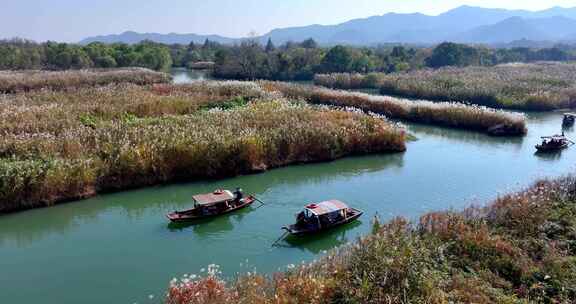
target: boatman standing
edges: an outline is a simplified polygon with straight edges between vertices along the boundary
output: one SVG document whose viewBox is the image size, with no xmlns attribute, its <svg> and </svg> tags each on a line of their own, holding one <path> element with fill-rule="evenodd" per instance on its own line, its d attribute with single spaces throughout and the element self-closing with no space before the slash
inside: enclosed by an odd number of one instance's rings
<svg viewBox="0 0 576 304">
<path fill-rule="evenodd" d="M 235 200 L 239 202 L 243 198 L 243 194 L 242 189 L 238 187 L 234 192 L 235 198 Z"/>
</svg>

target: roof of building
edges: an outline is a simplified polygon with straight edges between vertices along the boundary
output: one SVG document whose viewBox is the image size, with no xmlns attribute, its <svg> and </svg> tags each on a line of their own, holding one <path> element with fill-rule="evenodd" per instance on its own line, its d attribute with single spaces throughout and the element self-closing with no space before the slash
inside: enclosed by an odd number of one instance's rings
<svg viewBox="0 0 576 304">
<path fill-rule="evenodd" d="M 217 190 L 211 193 L 195 195 L 193 197 L 197 204 L 202 205 L 210 205 L 225 202 L 234 199 L 234 196 L 230 191 L 226 190 Z"/>
<path fill-rule="evenodd" d="M 307 206 L 306 205 L 306 209 L 310 211 L 312 213 L 318 216 L 331 213 L 340 211 L 341 210 L 349 208 L 346 204 L 338 200 L 329 200 L 331 201 L 326 201 L 318 203 L 314 203 Z"/>
</svg>

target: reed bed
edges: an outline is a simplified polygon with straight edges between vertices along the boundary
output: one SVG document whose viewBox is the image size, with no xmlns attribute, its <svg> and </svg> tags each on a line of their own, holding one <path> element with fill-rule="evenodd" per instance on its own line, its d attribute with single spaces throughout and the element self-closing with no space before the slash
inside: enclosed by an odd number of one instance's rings
<svg viewBox="0 0 576 304">
<path fill-rule="evenodd" d="M 434 125 L 479 131 L 494 135 L 520 136 L 527 133 L 524 115 L 501 111 L 481 106 L 469 105 L 453 102 L 442 102 L 416 101 L 396 98 L 388 96 L 379 96 L 362 93 L 328 89 L 324 87 L 300 85 L 277 82 L 261 82 L 261 86 L 266 90 L 272 92 L 277 90 L 289 98 L 303 99 L 315 104 L 325 104 L 337 106 L 352 107 L 384 115 L 389 118 Z"/>
<path fill-rule="evenodd" d="M 265 92 L 254 83 L 227 82 L 209 82 L 183 86 L 166 85 L 147 87 L 124 85 L 80 89 L 73 91 L 45 91 L 3 96 L 1 100 L 0 121 L 0 213 L 22 209 L 46 206 L 59 202 L 88 197 L 100 193 L 175 181 L 209 178 L 218 178 L 260 171 L 293 163 L 327 161 L 353 154 L 405 151 L 405 130 L 378 117 L 287 101 Z"/>
<path fill-rule="evenodd" d="M 560 179 L 540 181 L 525 191 L 502 196 L 485 208 L 472 207 L 460 212 L 437 212 L 423 215 L 418 223 L 411 223 L 399 217 L 383 225 L 376 218 L 371 234 L 340 248 L 309 264 L 290 268 L 286 272 L 265 276 L 250 273 L 232 282 L 221 281 L 218 266 L 210 265 L 208 273 L 199 276 L 188 275 L 170 282 L 165 302 L 170 304 L 217 303 L 456 303 L 572 303 L 576 296 L 576 250 L 574 246 L 576 226 L 576 176 L 571 176 Z"/>
<path fill-rule="evenodd" d="M 314 83 L 317 85 L 335 89 L 353 90 L 358 89 L 379 89 L 381 85 L 381 80 L 387 75 L 384 73 L 371 73 L 367 74 L 355 73 L 334 73 L 330 74 L 316 74 L 314 77 Z"/>
<path fill-rule="evenodd" d="M 171 76 L 165 73 L 158 72 L 143 68 L 122 68 L 120 69 L 69 70 L 67 71 L 42 71 L 38 70 L 22 71 L 0 71 L 0 93 L 13 93 L 44 89 L 57 90 L 70 90 L 75 88 L 101 86 L 113 84 L 128 83 L 143 85 L 147 85 L 159 83 L 167 83 L 171 81 Z"/>
<path fill-rule="evenodd" d="M 375 73 L 366 75 L 356 74 L 341 74 L 319 75 L 315 77 L 315 84 L 332 88 L 347 89 L 372 88 L 380 89 L 381 94 L 386 94 L 404 97 L 440 101 L 457 101 L 497 108 L 545 111 L 564 108 L 572 108 L 576 106 L 576 64 L 566 63 L 539 63 L 535 64 L 508 64 L 491 67 L 470 67 L 458 68 L 452 67 L 435 70 L 421 70 L 404 73 L 385 74 L 381 73 Z"/>
</svg>

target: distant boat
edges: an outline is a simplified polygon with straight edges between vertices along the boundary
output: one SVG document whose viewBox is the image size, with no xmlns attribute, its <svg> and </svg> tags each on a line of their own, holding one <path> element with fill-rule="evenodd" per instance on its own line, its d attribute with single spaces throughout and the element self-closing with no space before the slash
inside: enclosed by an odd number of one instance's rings
<svg viewBox="0 0 576 304">
<path fill-rule="evenodd" d="M 302 235 L 315 233 L 352 222 L 359 218 L 364 213 L 360 210 L 348 207 L 345 203 L 337 200 L 332 200 L 323 202 L 310 204 L 305 207 L 304 210 L 297 215 L 296 224 L 281 228 L 293 235 Z"/>
<path fill-rule="evenodd" d="M 575 124 L 576 118 L 576 114 L 570 113 L 565 113 L 563 117 L 563 124 L 562 122 L 563 127 L 571 127 Z"/>
<path fill-rule="evenodd" d="M 251 205 L 257 199 L 253 196 L 242 197 L 242 193 L 240 189 L 233 193 L 228 190 L 215 190 L 213 193 L 203 194 L 193 196 L 194 204 L 194 208 L 188 210 L 172 212 L 166 216 L 172 222 L 179 223 L 188 222 L 218 216 L 239 210 Z"/>
<path fill-rule="evenodd" d="M 563 135 L 555 135 L 553 136 L 548 136 L 542 137 L 542 143 L 540 144 L 535 146 L 535 147 L 538 151 L 539 152 L 552 152 L 561 150 L 566 148 L 573 143 L 569 140 Z"/>
</svg>

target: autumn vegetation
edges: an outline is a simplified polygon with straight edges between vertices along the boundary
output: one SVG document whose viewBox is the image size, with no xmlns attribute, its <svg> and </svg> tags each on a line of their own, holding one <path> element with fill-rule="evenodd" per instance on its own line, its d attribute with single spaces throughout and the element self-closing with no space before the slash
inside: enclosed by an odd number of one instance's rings
<svg viewBox="0 0 576 304">
<path fill-rule="evenodd" d="M 492 67 L 471 67 L 457 68 L 453 67 L 434 70 L 422 70 L 404 73 L 382 74 L 384 73 L 360 74 L 333 74 L 316 75 L 315 80 L 316 84 L 333 88 L 348 89 L 371 88 L 377 89 L 383 94 L 436 101 L 456 101 L 497 108 L 528 110 L 551 110 L 572 107 L 576 106 L 576 65 L 568 63 L 541 63 L 537 64 L 509 64 Z"/>
<path fill-rule="evenodd" d="M 447 102 L 415 101 L 386 96 L 373 95 L 362 93 L 328 89 L 322 87 L 276 82 L 261 82 L 262 87 L 270 91 L 279 91 L 289 98 L 303 99 L 314 104 L 320 104 L 347 107 L 354 107 L 368 112 L 372 112 L 384 115 L 389 118 L 440 126 L 479 131 L 494 135 L 495 128 L 501 131 L 498 135 L 506 135 L 517 136 L 526 134 L 525 119 L 524 115 L 497 110 L 484 107 L 453 102 Z"/>
<path fill-rule="evenodd" d="M 174 85 L 167 83 L 170 79 L 166 74 L 140 68 L 114 70 L 42 71 L 0 72 L 0 87 L 6 94 L 0 96 L 0 135 L 0 212 L 4 212 L 51 205 L 56 203 L 89 197 L 99 193 L 172 182 L 208 178 L 218 178 L 260 171 L 289 164 L 332 160 L 345 155 L 405 151 L 405 131 L 386 118 L 480 131 L 488 134 L 495 125 L 506 131 L 506 135 L 521 135 L 526 132 L 524 116 L 480 107 L 453 103 L 416 102 L 393 98 L 278 82 L 209 82 L 199 82 L 187 85 Z"/>
<path fill-rule="evenodd" d="M 539 181 L 525 191 L 502 196 L 486 207 L 472 207 L 460 212 L 437 212 L 424 215 L 415 224 L 399 217 L 383 225 L 375 220 L 372 234 L 335 250 L 317 261 L 269 276 L 251 274 L 242 276 L 231 282 L 220 279 L 218 268 L 213 265 L 206 276 L 189 276 L 170 282 L 165 302 L 170 304 L 215 303 L 516 303 L 571 303 L 576 296 L 576 251 L 574 245 L 576 238 L 576 177 L 569 176 L 560 179 Z"/>
<path fill-rule="evenodd" d="M 167 83 L 171 81 L 171 77 L 167 74 L 150 70 L 145 68 L 123 68 L 121 69 L 73 70 L 61 71 L 41 71 L 37 70 L 17 71 L 0 71 L 0 93 L 14 93 L 45 89 L 56 90 L 71 90 L 76 88 L 109 85 L 113 84 L 130 83 L 140 85 L 147 85 L 161 83 Z"/>
<path fill-rule="evenodd" d="M 274 94 L 267 93 L 254 83 L 228 82 L 205 82 L 184 86 L 162 84 L 143 86 L 124 84 L 77 88 L 72 90 L 44 90 L 0 96 L 0 123 L 0 212 L 52 205 L 59 202 L 89 197 L 101 192 L 113 191 L 177 181 L 207 178 L 217 178 L 260 171 L 289 164 L 332 160 L 346 155 L 404 151 L 404 130 L 378 116 L 317 106 L 291 101 Z"/>
</svg>

